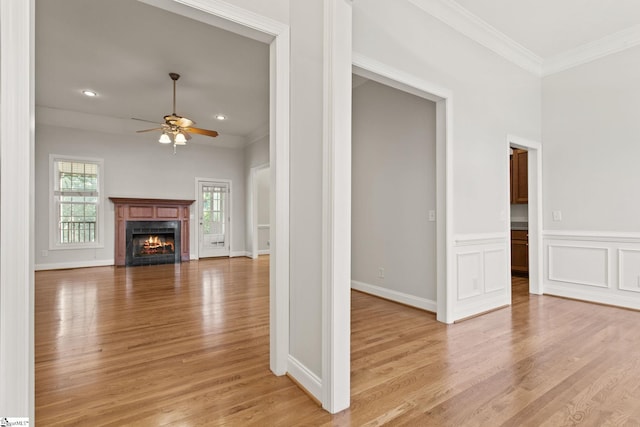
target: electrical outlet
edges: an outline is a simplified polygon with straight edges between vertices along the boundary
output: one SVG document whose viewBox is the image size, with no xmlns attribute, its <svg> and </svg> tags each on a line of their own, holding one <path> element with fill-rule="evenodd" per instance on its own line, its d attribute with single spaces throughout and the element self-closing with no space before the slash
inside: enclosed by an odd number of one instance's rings
<svg viewBox="0 0 640 427">
<path fill-rule="evenodd" d="M 436 221 L 436 214 L 435 210 L 429 210 L 428 213 L 428 219 L 431 223 L 432 222 Z"/>
<path fill-rule="evenodd" d="M 384 268 L 380 267 L 378 270 L 378 278 L 384 278 L 385 276 L 385 272 Z"/>
<path fill-rule="evenodd" d="M 552 217 L 553 221 L 561 221 L 562 219 L 562 212 L 558 210 L 556 211 L 552 211 Z"/>
<path fill-rule="evenodd" d="M 48 250 L 42 250 L 41 252 L 41 256 L 43 257 L 47 257 L 48 255 Z"/>
</svg>

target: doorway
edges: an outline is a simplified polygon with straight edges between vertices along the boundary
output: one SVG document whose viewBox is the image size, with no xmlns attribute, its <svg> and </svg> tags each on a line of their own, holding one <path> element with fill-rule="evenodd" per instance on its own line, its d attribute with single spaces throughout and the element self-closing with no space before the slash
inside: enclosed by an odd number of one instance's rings
<svg viewBox="0 0 640 427">
<path fill-rule="evenodd" d="M 230 192 L 231 182 L 219 180 L 203 180 L 197 179 L 198 194 L 197 198 L 198 220 L 198 258 L 229 256 L 230 252 L 230 236 L 231 232 L 230 221 L 231 216 L 230 207 Z"/>
<path fill-rule="evenodd" d="M 251 248 L 250 255 L 252 259 L 257 259 L 259 255 L 266 255 L 270 254 L 270 232 L 271 228 L 270 213 L 270 169 L 268 164 L 252 167 L 250 176 L 251 182 L 251 191 L 250 198 L 251 202 L 250 223 L 251 231 L 250 236 Z"/>
<path fill-rule="evenodd" d="M 353 62 L 353 74 L 391 87 L 428 100 L 435 102 L 435 124 L 436 128 L 435 165 L 436 195 L 434 213 L 425 212 L 427 221 L 430 215 L 434 215 L 436 235 L 435 265 L 436 273 L 436 294 L 435 301 L 430 301 L 430 306 L 435 308 L 438 321 L 445 323 L 454 323 L 454 312 L 452 304 L 448 296 L 453 294 L 451 275 L 453 268 L 453 245 L 451 239 L 453 234 L 452 177 L 452 153 L 451 132 L 453 120 L 452 93 L 447 89 L 414 77 L 371 59 L 360 55 L 354 55 Z M 381 272 L 385 275 L 386 271 Z"/>
<path fill-rule="evenodd" d="M 354 74 L 353 78 L 352 125 L 352 254 L 351 261 L 352 289 L 422 309 L 433 313 L 437 312 L 436 187 L 436 103 L 424 98 Z"/>
<path fill-rule="evenodd" d="M 34 2 L 13 1 L 5 8 L 0 29 L 4 53 L 13 59 L 14 67 L 3 67 L 1 76 L 3 87 L 12 89 L 1 92 L 4 102 L 0 103 L 0 116 L 13 119 L 4 121 L 2 144 L 4 162 L 2 172 L 3 182 L 10 180 L 21 184 L 12 192 L 2 192 L 2 206 L 12 206 L 2 217 L 3 241 L 14 241 L 22 249 L 3 254 L 2 269 L 4 278 L 0 284 L 6 297 L 0 303 L 4 321 L 0 325 L 3 348 L 13 348 L 12 357 L 0 358 L 0 372 L 12 372 L 0 383 L 0 406 L 13 409 L 14 413 L 27 414 L 34 419 L 34 364 L 33 329 L 34 261 L 34 216 L 33 185 L 34 161 L 33 92 L 34 88 L 33 43 L 35 31 Z M 289 178 L 289 27 L 268 17 L 238 9 L 229 10 L 225 5 L 213 4 L 199 10 L 182 2 L 174 1 L 166 2 L 149 0 L 145 3 L 154 4 L 179 14 L 191 15 L 198 19 L 261 40 L 270 45 L 271 57 L 270 125 L 271 131 L 271 153 L 274 181 L 272 196 L 278 229 L 273 231 L 272 252 L 277 244 L 278 256 L 271 258 L 270 276 L 271 352 L 270 368 L 277 376 L 286 373 L 289 335 L 289 230 L 288 226 L 289 204 L 288 182 Z M 24 283 L 21 292 L 4 292 L 12 283 Z M 11 210 L 13 215 L 4 215 Z M 25 144 L 14 144 L 22 140 Z"/>
<path fill-rule="evenodd" d="M 510 262 L 507 267 L 510 271 L 509 277 L 521 277 L 525 274 L 528 278 L 528 293 L 543 294 L 542 280 L 542 186 L 541 143 L 511 135 L 507 135 L 507 158 L 508 164 L 507 193 L 508 207 L 507 227 L 510 240 L 509 248 Z M 517 283 L 524 284 L 521 279 Z"/>
</svg>

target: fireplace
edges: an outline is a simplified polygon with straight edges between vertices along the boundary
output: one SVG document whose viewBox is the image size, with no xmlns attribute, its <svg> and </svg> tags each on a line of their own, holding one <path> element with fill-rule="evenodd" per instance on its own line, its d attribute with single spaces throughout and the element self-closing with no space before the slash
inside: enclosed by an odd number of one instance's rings
<svg viewBox="0 0 640 427">
<path fill-rule="evenodd" d="M 154 263 L 168 263 L 189 261 L 190 257 L 189 251 L 190 206 L 195 200 L 156 199 L 108 197 L 114 203 L 115 211 L 115 266 L 136 265 L 144 265 Z M 138 236 L 136 246 L 142 245 L 143 251 L 134 256 L 132 238 L 133 232 L 128 236 L 128 227 L 139 229 L 136 224 L 147 227 L 146 231 L 135 232 Z M 173 232 L 173 252 L 177 258 L 172 258 L 168 251 L 172 249 L 167 240 Z M 155 233 L 149 232 L 148 228 L 155 229 L 164 229 Z M 148 241 L 146 250 L 144 250 L 145 241 Z M 170 227 L 171 231 L 165 230 Z M 130 258 L 134 263 L 130 263 Z"/>
<path fill-rule="evenodd" d="M 181 253 L 180 244 L 181 240 L 180 231 L 180 221 L 126 221 L 126 257 L 125 264 L 128 266 L 149 265 L 173 263 L 179 263 L 181 259 Z"/>
</svg>

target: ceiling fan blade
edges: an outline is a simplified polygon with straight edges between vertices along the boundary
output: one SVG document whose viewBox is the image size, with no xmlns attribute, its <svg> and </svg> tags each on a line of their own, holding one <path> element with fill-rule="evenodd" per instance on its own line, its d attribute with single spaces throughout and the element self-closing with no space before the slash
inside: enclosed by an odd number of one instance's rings
<svg viewBox="0 0 640 427">
<path fill-rule="evenodd" d="M 184 129 L 192 133 L 204 135 L 212 137 L 214 137 L 218 136 L 218 132 L 216 131 L 198 128 L 190 127 Z"/>
<path fill-rule="evenodd" d="M 158 128 L 154 128 L 142 130 L 135 131 L 138 133 L 148 132 L 153 131 L 164 130 L 163 126 Z"/>
<path fill-rule="evenodd" d="M 145 122 L 156 124 L 161 124 L 155 121 L 152 121 L 144 119 L 143 119 L 132 117 L 131 119 L 133 120 Z"/>
<path fill-rule="evenodd" d="M 183 128 L 187 128 L 196 123 L 187 118 L 183 117 L 182 117 L 178 119 L 175 124 L 178 126 Z"/>
</svg>

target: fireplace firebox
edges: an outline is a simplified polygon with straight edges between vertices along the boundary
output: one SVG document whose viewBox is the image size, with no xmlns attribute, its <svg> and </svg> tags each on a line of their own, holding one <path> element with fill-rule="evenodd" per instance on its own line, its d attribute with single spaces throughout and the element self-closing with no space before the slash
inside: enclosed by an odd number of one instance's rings
<svg viewBox="0 0 640 427">
<path fill-rule="evenodd" d="M 179 263 L 181 259 L 181 253 L 180 244 L 181 240 L 180 231 L 180 221 L 126 221 L 126 258 L 125 263 L 127 266 L 150 265 L 173 263 Z"/>
</svg>

